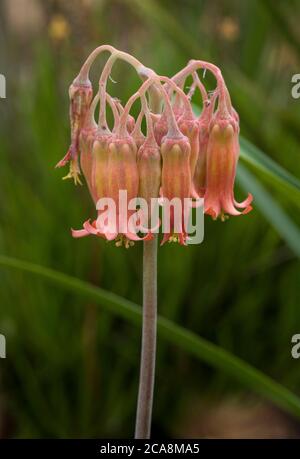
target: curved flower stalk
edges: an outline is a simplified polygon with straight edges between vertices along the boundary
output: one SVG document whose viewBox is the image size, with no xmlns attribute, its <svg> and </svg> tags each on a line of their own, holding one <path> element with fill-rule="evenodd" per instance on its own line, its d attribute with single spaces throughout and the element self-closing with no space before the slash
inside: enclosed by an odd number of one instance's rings
<svg viewBox="0 0 300 459">
<path fill-rule="evenodd" d="M 160 228 L 163 234 L 161 244 L 175 242 L 186 246 L 189 242 L 189 229 L 187 224 L 192 208 L 199 206 L 199 198 L 204 198 L 204 211 L 214 219 L 226 220 L 229 215 L 235 216 L 248 213 L 251 209 L 252 195 L 239 204 L 234 197 L 234 185 L 239 152 L 239 117 L 232 105 L 230 96 L 220 69 L 211 63 L 199 60 L 192 60 L 179 72 L 171 78 L 158 75 L 132 56 L 106 44 L 95 49 L 86 60 L 70 87 L 70 113 L 71 143 L 67 154 L 56 166 L 61 167 L 70 162 L 70 170 L 65 178 L 74 178 L 75 184 L 81 183 L 79 176 L 82 171 L 95 207 L 95 218 L 84 221 L 82 229 L 72 231 L 73 237 L 78 238 L 93 235 L 127 248 L 139 241 L 144 241 L 143 262 L 143 324 L 140 378 L 135 438 L 149 438 L 153 398 L 156 340 L 156 295 L 157 233 Z M 107 83 L 116 60 L 123 60 L 135 69 L 141 80 L 140 88 L 124 103 L 111 96 L 107 89 Z M 99 78 L 99 85 L 94 97 L 89 75 L 90 69 L 96 58 L 103 52 L 110 53 Z M 198 75 L 199 70 L 210 71 L 216 79 L 216 89 L 209 93 Z M 198 118 L 194 115 L 191 102 L 196 89 L 200 91 L 202 102 L 202 112 Z M 152 202 L 162 205 L 162 219 L 152 223 Z M 109 126 L 106 114 L 108 104 L 113 115 L 113 125 Z M 135 117 L 132 107 L 137 100 L 140 104 L 140 110 Z M 185 81 L 190 77 L 194 81 L 186 94 Z M 96 124 L 95 110 L 99 103 L 99 118 Z M 142 127 L 145 118 L 146 128 Z"/>
</svg>

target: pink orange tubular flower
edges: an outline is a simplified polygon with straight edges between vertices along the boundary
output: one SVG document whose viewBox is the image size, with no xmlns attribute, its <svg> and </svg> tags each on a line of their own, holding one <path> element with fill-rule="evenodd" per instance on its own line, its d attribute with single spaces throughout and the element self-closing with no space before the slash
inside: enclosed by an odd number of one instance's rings
<svg viewBox="0 0 300 459">
<path fill-rule="evenodd" d="M 187 233 L 186 228 L 186 220 L 188 216 L 185 213 L 184 200 L 191 197 L 192 186 L 190 162 L 191 147 L 187 137 L 182 135 L 174 138 L 166 136 L 162 141 L 161 150 L 163 162 L 162 171 L 162 184 L 161 193 L 163 199 L 167 198 L 170 203 L 176 197 L 180 202 L 182 211 L 178 229 L 176 228 L 174 219 L 175 215 L 175 206 L 170 205 L 170 231 L 164 234 L 162 245 L 168 241 L 178 242 L 182 245 L 186 244 Z"/>
<path fill-rule="evenodd" d="M 234 197 L 234 184 L 239 153 L 239 143 L 238 138 L 239 128 L 237 118 L 226 110 L 218 110 L 211 123 L 207 148 L 206 185 L 206 190 L 204 198 L 205 208 L 205 213 L 210 215 L 215 219 L 220 216 L 223 221 L 227 215 L 235 215 L 246 214 L 251 211 L 252 194 L 249 194 L 246 200 L 240 203 L 237 202 Z"/>
</svg>

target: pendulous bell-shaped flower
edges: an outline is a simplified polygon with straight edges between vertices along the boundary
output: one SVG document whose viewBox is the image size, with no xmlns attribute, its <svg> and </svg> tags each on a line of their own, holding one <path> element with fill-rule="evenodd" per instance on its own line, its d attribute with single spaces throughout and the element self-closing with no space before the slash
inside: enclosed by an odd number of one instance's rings
<svg viewBox="0 0 300 459">
<path fill-rule="evenodd" d="M 161 245 L 168 241 L 178 242 L 182 245 L 186 245 L 187 231 L 186 225 L 189 211 L 189 209 L 186 209 L 185 200 L 191 197 L 192 187 L 190 161 L 191 148 L 188 138 L 178 131 L 177 135 L 173 137 L 168 135 L 162 140 L 161 151 L 163 163 L 162 168 L 162 182 L 161 193 L 163 202 L 166 197 L 170 204 L 175 199 L 179 206 L 180 218 L 176 214 L 176 205 L 170 205 L 169 210 L 169 231 L 165 233 Z"/>
<path fill-rule="evenodd" d="M 205 209 L 205 213 L 211 215 L 214 220 L 220 216 L 222 220 L 226 219 L 227 215 L 235 215 L 246 214 L 252 210 L 251 203 L 253 198 L 250 193 L 246 200 L 240 203 L 237 202 L 234 197 L 234 185 L 239 154 L 239 138 L 238 140 L 239 129 L 237 117 L 232 114 L 225 108 L 221 106 L 214 116 L 210 126 L 207 150 L 206 190 L 204 198 Z"/>
</svg>

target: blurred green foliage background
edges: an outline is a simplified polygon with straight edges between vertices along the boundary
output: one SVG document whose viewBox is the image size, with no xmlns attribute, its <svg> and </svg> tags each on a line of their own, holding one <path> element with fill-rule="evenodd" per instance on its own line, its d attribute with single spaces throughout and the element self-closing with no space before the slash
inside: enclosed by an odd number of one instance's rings
<svg viewBox="0 0 300 459">
<path fill-rule="evenodd" d="M 61 180 L 64 171 L 54 169 L 54 165 L 65 153 L 69 143 L 68 87 L 91 50 L 99 44 L 109 43 L 132 54 L 159 73 L 171 76 L 192 58 L 208 59 L 221 67 L 240 118 L 242 134 L 296 176 L 300 176 L 300 101 L 291 97 L 291 76 L 300 71 L 299 1 L 252 0 L 220 2 L 216 0 L 46 0 L 8 0 L 0 4 L 0 70 L 7 78 L 7 98 L 0 101 L 0 253 L 42 264 L 86 280 L 138 303 L 141 299 L 141 244 L 127 251 L 93 238 L 72 240 L 69 227 L 77 228 L 95 212 L 86 186 L 78 187 Z M 0 330 L 7 338 L 7 360 L 0 360 L 0 433 L 2 437 L 127 437 L 132 435 L 136 403 L 141 331 L 107 313 L 97 306 L 29 275 L 0 267 Z M 206 219 L 204 244 L 186 249 L 172 244 L 159 249 L 159 313 L 234 353 L 299 394 L 300 362 L 291 359 L 291 336 L 300 331 L 299 259 L 259 209 L 255 208 L 251 214 L 222 223 Z M 153 428 L 153 436 L 239 435 L 239 430 L 250 436 L 255 424 L 259 436 L 299 434 L 300 428 L 291 420 L 259 400 L 221 372 L 200 363 L 159 338 Z M 115 94 L 125 101 L 139 83 L 133 70 L 119 64 L 113 71 Z M 263 178 L 256 175 L 296 223 L 300 224 L 299 207 Z M 100 59 L 94 67 L 96 77 L 104 61 Z"/>
</svg>

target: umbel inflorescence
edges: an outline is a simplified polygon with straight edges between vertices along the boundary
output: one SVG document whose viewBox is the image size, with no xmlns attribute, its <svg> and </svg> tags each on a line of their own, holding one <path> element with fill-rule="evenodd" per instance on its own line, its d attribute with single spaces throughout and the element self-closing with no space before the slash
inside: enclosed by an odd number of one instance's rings
<svg viewBox="0 0 300 459">
<path fill-rule="evenodd" d="M 135 58 L 110 46 L 100 46 L 91 53 L 69 89 L 70 102 L 71 144 L 66 156 L 57 164 L 58 168 L 70 162 L 70 171 L 66 178 L 73 178 L 75 183 L 80 183 L 80 169 L 85 178 L 95 206 L 101 198 L 110 198 L 114 200 L 118 217 L 117 226 L 109 226 L 104 209 L 97 206 L 97 219 L 85 221 L 82 230 L 72 230 L 73 237 L 94 235 L 110 240 L 114 240 L 117 246 L 124 244 L 127 248 L 135 241 L 153 239 L 151 227 L 141 235 L 128 229 L 128 220 L 133 216 L 133 210 L 120 211 L 119 192 L 126 190 L 129 199 L 142 198 L 149 204 L 152 198 L 160 198 L 163 206 L 164 199 L 176 198 L 182 201 L 188 198 L 195 202 L 200 198 L 204 198 L 204 212 L 214 218 L 224 220 L 230 215 L 247 214 L 251 209 L 252 196 L 249 194 L 246 200 L 240 203 L 234 198 L 234 185 L 239 152 L 239 117 L 232 105 L 230 96 L 219 67 L 205 61 L 193 60 L 172 78 L 158 75 L 152 70 L 144 66 Z M 141 80 L 140 88 L 124 105 L 107 92 L 107 83 L 114 63 L 119 59 L 124 60 L 135 68 Z M 187 242 L 186 214 L 189 209 L 182 210 L 182 225 L 179 231 L 174 222 L 174 213 L 170 213 L 169 231 L 163 235 L 162 243 L 176 241 L 183 245 Z M 99 80 L 99 87 L 95 96 L 89 77 L 90 68 L 96 57 L 104 51 L 111 52 Z M 212 72 L 216 80 L 216 90 L 208 92 L 197 74 L 201 70 Z M 202 96 L 202 113 L 197 117 L 193 112 L 191 101 L 197 88 Z M 130 112 L 133 103 L 140 100 L 140 111 L 135 120 Z M 106 114 L 108 105 L 113 115 L 113 127 L 109 128 Z M 192 85 L 185 91 L 187 77 L 192 77 Z M 95 110 L 99 104 L 99 122 L 95 122 Z M 146 119 L 146 129 L 143 133 L 142 122 Z M 152 111 L 153 99 L 158 110 Z"/>
</svg>

